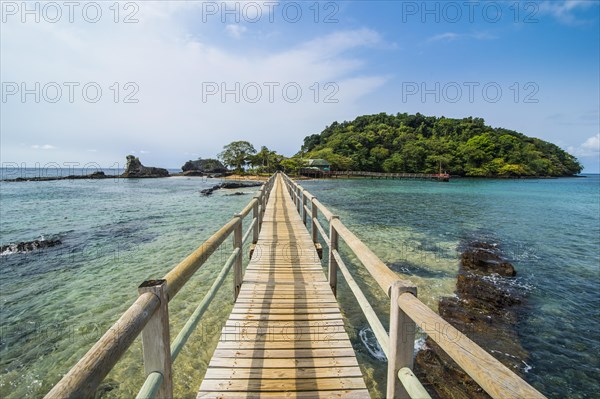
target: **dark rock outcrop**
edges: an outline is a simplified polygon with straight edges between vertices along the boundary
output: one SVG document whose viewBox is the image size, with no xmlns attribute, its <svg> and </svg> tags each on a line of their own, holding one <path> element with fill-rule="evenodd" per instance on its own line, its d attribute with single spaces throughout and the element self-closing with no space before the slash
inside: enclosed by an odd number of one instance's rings
<svg viewBox="0 0 600 399">
<path fill-rule="evenodd" d="M 470 248 L 466 249 L 461 256 L 461 263 L 463 271 L 467 271 L 481 275 L 497 274 L 506 277 L 513 277 L 517 274 L 513 266 L 513 265 L 503 260 L 501 256 L 499 256 L 497 248 L 492 244 L 477 242 L 479 243 L 473 243 Z"/>
<path fill-rule="evenodd" d="M 93 173 L 87 176 L 92 179 L 101 179 L 109 177 L 105 173 L 101 171 L 98 171 Z"/>
<path fill-rule="evenodd" d="M 203 174 L 224 174 L 228 172 L 228 169 L 219 161 L 215 159 L 200 159 L 193 161 L 191 160 L 186 162 L 182 167 L 183 172 L 187 175 L 185 172 L 192 172 L 190 171 L 200 172 Z"/>
<path fill-rule="evenodd" d="M 476 242 L 468 245 L 461 256 L 461 265 L 457 279 L 456 296 L 443 298 L 439 302 L 439 314 L 452 325 L 490 353 L 510 369 L 519 374 L 526 367 L 527 353 L 520 343 L 516 328 L 519 316 L 519 309 L 526 299 L 526 290 L 514 284 L 515 268 L 504 260 L 497 247 L 486 243 Z M 418 352 L 415 361 L 415 373 L 434 398 L 471 399 L 485 399 L 490 398 L 429 336 L 426 340 L 426 348 Z"/>
<path fill-rule="evenodd" d="M 53 176 L 49 176 L 25 177 L 20 177 L 13 179 L 8 179 L 2 180 L 8 182 L 15 182 L 38 181 L 45 181 L 68 180 L 95 179 L 99 179 L 114 178 L 119 176 L 106 175 L 103 171 L 98 171 L 90 174 L 84 175 Z"/>
<path fill-rule="evenodd" d="M 169 173 L 166 169 L 153 167 L 147 167 L 141 164 L 140 159 L 132 155 L 129 155 L 126 157 L 127 161 L 127 165 L 125 171 L 122 175 L 122 177 L 129 178 L 149 178 L 168 177 Z"/>
<path fill-rule="evenodd" d="M 214 191 L 221 189 L 236 189 L 260 186 L 264 183 L 258 182 L 254 182 L 250 181 L 248 182 L 224 182 L 207 189 L 201 190 L 200 193 L 201 195 L 206 196 L 212 195 Z"/>
<path fill-rule="evenodd" d="M 205 173 L 197 170 L 187 170 L 182 173 L 183 176 L 201 176 L 199 177 L 206 176 L 206 174 Z"/>
<path fill-rule="evenodd" d="M 39 240 L 36 240 L 24 242 L 20 242 L 15 244 L 10 244 L 0 246 L 0 254 L 8 254 L 23 253 L 30 252 L 35 250 L 53 247 L 62 243 L 59 239 L 43 239 Z"/>
</svg>

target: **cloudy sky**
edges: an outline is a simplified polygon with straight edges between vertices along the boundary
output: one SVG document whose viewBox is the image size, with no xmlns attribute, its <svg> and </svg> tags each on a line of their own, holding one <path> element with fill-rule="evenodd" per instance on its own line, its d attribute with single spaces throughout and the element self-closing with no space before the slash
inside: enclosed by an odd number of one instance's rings
<svg viewBox="0 0 600 399">
<path fill-rule="evenodd" d="M 40 2 L 2 1 L 0 59 L 2 89 L 1 122 L 1 163 L 37 164 L 76 162 L 122 167 L 127 153 L 137 154 L 148 165 L 178 168 L 188 159 L 214 156 L 230 141 L 243 139 L 290 156 L 297 152 L 305 136 L 319 132 L 334 121 L 351 120 L 362 114 L 403 112 L 450 117 L 479 116 L 492 126 L 508 128 L 555 143 L 579 157 L 588 172 L 598 173 L 600 139 L 599 112 L 599 1 L 479 2 L 346 1 L 304 2 L 251 1 L 235 2 Z"/>
</svg>

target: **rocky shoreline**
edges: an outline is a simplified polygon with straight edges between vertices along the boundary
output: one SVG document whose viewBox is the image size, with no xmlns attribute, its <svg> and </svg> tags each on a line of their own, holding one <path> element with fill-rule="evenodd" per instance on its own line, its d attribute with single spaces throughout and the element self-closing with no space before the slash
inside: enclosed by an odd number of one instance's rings
<svg viewBox="0 0 600 399">
<path fill-rule="evenodd" d="M 522 308 L 526 303 L 526 290 L 514 283 L 516 272 L 512 264 L 506 261 L 497 246 L 482 242 L 473 242 L 466 246 L 460 260 L 460 269 L 457 279 L 456 296 L 441 298 L 439 302 L 439 314 L 448 322 L 475 342 L 514 372 L 522 376 L 528 367 L 526 350 L 521 346 L 516 328 Z M 418 352 L 415 359 L 415 373 L 425 387 L 434 399 L 486 399 L 491 397 L 481 389 L 431 338 L 427 337 L 424 349 Z"/>
</svg>

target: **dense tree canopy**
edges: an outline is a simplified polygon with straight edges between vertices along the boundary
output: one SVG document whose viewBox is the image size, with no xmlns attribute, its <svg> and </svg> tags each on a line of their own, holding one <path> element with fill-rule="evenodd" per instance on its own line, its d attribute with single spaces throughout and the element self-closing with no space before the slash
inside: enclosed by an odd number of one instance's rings
<svg viewBox="0 0 600 399">
<path fill-rule="evenodd" d="M 260 151 L 255 155 L 250 158 L 250 162 L 257 172 L 262 173 L 273 173 L 281 169 L 281 162 L 286 158 L 265 146 L 262 146 Z"/>
<path fill-rule="evenodd" d="M 551 143 L 510 130 L 486 126 L 481 118 L 454 119 L 442 117 L 428 117 L 420 114 L 412 115 L 404 113 L 395 115 L 381 114 L 361 116 L 350 122 L 334 122 L 321 133 L 306 137 L 301 151 L 306 158 L 323 158 L 329 161 L 333 169 L 384 172 L 435 173 L 441 168 L 451 174 L 469 176 L 565 176 L 580 173 L 582 168 L 576 158 Z"/>
<path fill-rule="evenodd" d="M 224 149 L 218 156 L 224 163 L 239 172 L 243 171 L 247 164 L 251 163 L 254 154 L 256 154 L 256 151 L 252 144 L 246 141 L 235 141 L 223 147 Z"/>
</svg>

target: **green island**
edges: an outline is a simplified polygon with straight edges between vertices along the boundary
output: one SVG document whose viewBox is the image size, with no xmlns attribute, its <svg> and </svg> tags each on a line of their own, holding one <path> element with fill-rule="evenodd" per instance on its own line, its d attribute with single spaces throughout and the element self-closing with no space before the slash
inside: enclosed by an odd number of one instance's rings
<svg viewBox="0 0 600 399">
<path fill-rule="evenodd" d="M 436 173 L 441 169 L 453 175 L 480 177 L 510 177 L 531 176 L 550 177 L 571 176 L 581 172 L 582 166 L 576 158 L 554 144 L 507 129 L 487 126 L 482 118 L 469 118 L 458 119 L 402 113 L 394 115 L 380 114 L 359 116 L 354 121 L 334 122 L 319 134 L 314 134 L 305 138 L 301 150 L 294 158 L 313 158 L 326 159 L 334 170 L 345 170 L 399 173 Z M 289 167 L 295 165 L 288 160 Z"/>
</svg>

